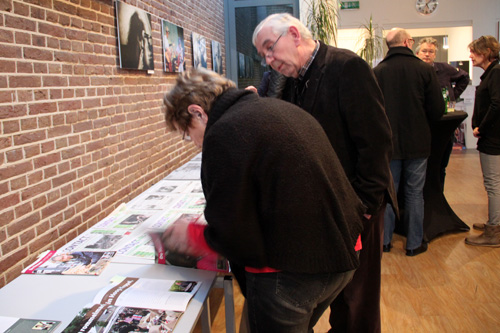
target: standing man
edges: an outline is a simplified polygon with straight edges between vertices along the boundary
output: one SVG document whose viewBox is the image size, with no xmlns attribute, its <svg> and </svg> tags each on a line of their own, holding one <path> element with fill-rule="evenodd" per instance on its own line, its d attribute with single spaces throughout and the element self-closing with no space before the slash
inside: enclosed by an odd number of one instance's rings
<svg viewBox="0 0 500 333">
<path fill-rule="evenodd" d="M 394 28 L 386 35 L 386 40 L 389 50 L 385 58 L 374 70 L 376 76 L 385 98 L 385 108 L 392 128 L 394 153 L 390 165 L 396 189 L 399 189 L 399 183 L 402 175 L 404 180 L 402 187 L 404 194 L 404 220 L 408 225 L 406 252 L 406 256 L 414 256 L 427 251 L 427 244 L 423 240 L 423 230 L 424 208 L 423 189 L 426 176 L 427 162 L 431 149 L 431 136 L 429 123 L 437 120 L 443 115 L 445 107 L 438 80 L 433 68 L 427 65 L 414 55 L 411 49 L 413 40 L 408 32 L 399 28 Z M 395 224 L 395 214 L 389 206 L 386 211 L 384 233 L 384 251 L 389 252 L 391 248 L 391 242 Z"/>
<path fill-rule="evenodd" d="M 364 229 L 361 236 L 363 247 L 360 256 L 360 265 L 352 280 L 331 305 L 330 323 L 334 332 L 381 332 L 380 311 L 380 282 L 383 230 L 383 219 L 386 203 L 397 203 L 389 167 L 392 152 L 391 131 L 384 109 L 383 97 L 372 71 L 367 63 L 351 51 L 328 46 L 319 41 L 312 40 L 311 32 L 299 20 L 289 14 L 282 13 L 272 15 L 263 20 L 256 28 L 253 35 L 253 42 L 258 52 L 273 69 L 288 77 L 282 98 L 301 107 L 317 119 L 327 134 L 331 144 L 339 157 L 341 164 L 357 194 L 367 208 L 364 221 Z"/>
<path fill-rule="evenodd" d="M 431 37 L 427 37 L 420 40 L 419 44 L 416 49 L 416 55 L 425 62 L 434 67 L 436 73 L 440 84 L 441 89 L 446 88 L 449 94 L 450 101 L 455 102 L 466 88 L 470 80 L 468 73 L 461 69 L 456 68 L 446 63 L 433 61 L 436 59 L 438 45 L 437 40 Z M 446 170 L 453 147 L 454 137 L 454 132 L 448 143 L 441 162 L 441 171 L 440 176 L 442 188 L 444 189 L 444 183 L 446 172 Z"/>
</svg>

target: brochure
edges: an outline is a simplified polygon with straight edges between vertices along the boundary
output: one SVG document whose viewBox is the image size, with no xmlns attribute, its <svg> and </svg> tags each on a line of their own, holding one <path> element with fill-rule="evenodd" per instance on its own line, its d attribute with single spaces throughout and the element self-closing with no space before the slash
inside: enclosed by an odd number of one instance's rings
<svg viewBox="0 0 500 333">
<path fill-rule="evenodd" d="M 0 331 L 6 333 L 17 333 L 40 332 L 40 331 L 47 332 L 53 332 L 56 328 L 61 322 L 53 320 L 27 319 L 25 318 L 0 317 Z"/>
<path fill-rule="evenodd" d="M 27 274 L 42 274 L 75 275 L 99 275 L 108 264 L 115 254 L 115 251 L 100 252 L 90 251 L 64 252 L 65 251 L 45 251 L 39 256 L 35 262 L 23 270 L 22 273 Z"/>
<path fill-rule="evenodd" d="M 130 332 L 134 331 L 145 332 L 171 332 L 182 314 L 186 309 L 189 302 L 201 285 L 201 282 L 191 281 L 168 280 L 126 277 L 120 282 L 111 284 L 98 292 L 94 299 L 94 304 L 83 308 L 63 332 L 67 333 L 80 332 Z"/>
</svg>

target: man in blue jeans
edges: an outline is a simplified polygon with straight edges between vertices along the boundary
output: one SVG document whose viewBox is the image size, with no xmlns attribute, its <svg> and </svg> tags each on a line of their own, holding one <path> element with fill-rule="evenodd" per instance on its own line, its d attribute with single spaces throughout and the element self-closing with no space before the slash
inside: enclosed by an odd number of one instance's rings
<svg viewBox="0 0 500 333">
<path fill-rule="evenodd" d="M 414 256 L 427 251 L 427 244 L 423 239 L 423 229 L 424 209 L 423 188 L 425 183 L 427 162 L 431 149 L 431 136 L 429 123 L 437 120 L 444 114 L 445 106 L 438 79 L 433 68 L 416 57 L 411 50 L 414 41 L 405 29 L 394 28 L 386 35 L 386 40 L 389 50 L 385 58 L 374 70 L 377 79 L 385 99 L 385 108 L 392 130 L 393 154 L 390 166 L 396 189 L 404 191 L 404 212 L 403 219 L 408 226 L 407 231 L 406 256 Z M 385 213 L 384 228 L 384 252 L 389 252 L 392 246 L 391 242 L 395 224 L 395 217 L 392 207 L 388 206 Z"/>
</svg>

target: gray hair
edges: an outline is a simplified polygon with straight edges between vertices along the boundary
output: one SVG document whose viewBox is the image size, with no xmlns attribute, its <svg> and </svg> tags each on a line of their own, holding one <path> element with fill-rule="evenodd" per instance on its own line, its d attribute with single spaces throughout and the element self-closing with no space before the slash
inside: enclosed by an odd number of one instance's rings
<svg viewBox="0 0 500 333">
<path fill-rule="evenodd" d="M 295 26 L 298 30 L 300 34 L 302 39 L 307 40 L 313 39 L 312 35 L 309 29 L 299 20 L 290 14 L 288 13 L 277 13 L 269 16 L 259 23 L 255 29 L 253 34 L 252 41 L 253 45 L 256 46 L 256 42 L 257 36 L 264 27 L 271 27 L 272 30 L 276 35 L 285 34 L 291 26 Z"/>
<path fill-rule="evenodd" d="M 438 47 L 438 43 L 436 39 L 432 37 L 424 37 L 426 38 L 422 38 L 419 42 L 419 44 L 416 48 L 415 53 L 418 54 L 421 48 L 421 47 L 424 43 L 429 44 L 431 44 L 435 46 L 437 52 Z"/>
</svg>

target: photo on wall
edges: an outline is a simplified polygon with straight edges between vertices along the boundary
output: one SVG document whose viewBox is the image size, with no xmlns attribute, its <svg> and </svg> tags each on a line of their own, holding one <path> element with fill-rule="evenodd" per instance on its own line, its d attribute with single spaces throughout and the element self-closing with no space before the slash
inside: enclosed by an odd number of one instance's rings
<svg viewBox="0 0 500 333">
<path fill-rule="evenodd" d="M 238 53 L 238 76 L 241 78 L 245 78 L 246 73 L 245 66 L 245 55 L 242 53 Z"/>
<path fill-rule="evenodd" d="M 208 68 L 207 65 L 207 57 L 206 42 L 206 38 L 198 34 L 193 32 L 192 35 L 192 39 L 193 61 L 193 67 L 196 68 L 202 67 L 204 68 Z"/>
<path fill-rule="evenodd" d="M 162 34 L 163 46 L 164 68 L 164 72 L 182 72 L 185 70 L 185 66 L 184 62 L 185 58 L 184 35 L 184 29 L 167 21 L 162 19 Z"/>
<path fill-rule="evenodd" d="M 219 74 L 223 74 L 222 61 L 222 56 L 221 45 L 220 43 L 216 41 L 212 41 L 212 55 L 213 71 Z"/>
<path fill-rule="evenodd" d="M 116 1 L 118 37 L 119 41 L 119 48 L 120 68 L 128 69 L 147 70 L 154 70 L 153 46 L 151 20 L 151 14 L 120 1 Z"/>
</svg>

